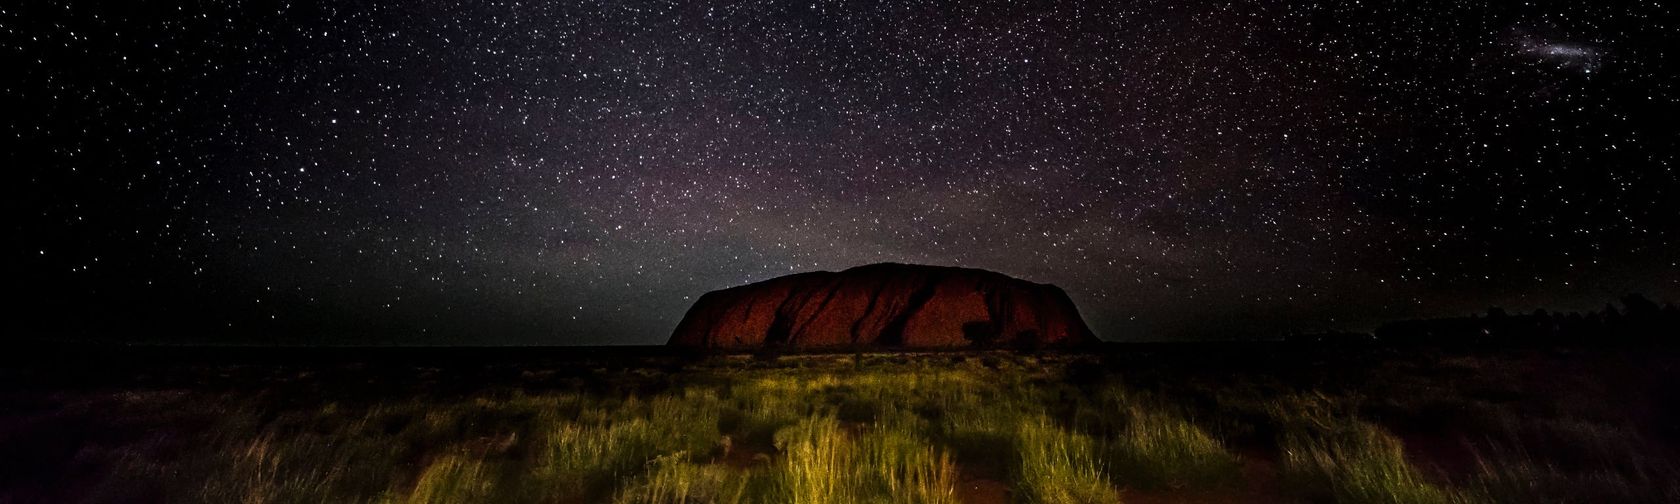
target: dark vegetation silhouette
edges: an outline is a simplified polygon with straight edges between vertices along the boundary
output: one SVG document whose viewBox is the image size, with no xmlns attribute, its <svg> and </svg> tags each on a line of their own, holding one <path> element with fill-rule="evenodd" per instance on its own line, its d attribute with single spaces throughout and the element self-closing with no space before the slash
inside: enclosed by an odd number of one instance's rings
<svg viewBox="0 0 1680 504">
<path fill-rule="evenodd" d="M 1285 338 L 1292 341 L 1325 342 L 1431 343 L 1543 344 L 1558 343 L 1597 344 L 1652 344 L 1680 342 L 1680 308 L 1671 303 L 1661 305 L 1641 294 L 1630 294 L 1620 298 L 1621 308 L 1609 302 L 1601 310 L 1585 312 L 1566 312 L 1538 309 L 1526 314 L 1513 314 L 1500 307 L 1489 308 L 1485 314 L 1474 314 L 1464 317 L 1403 320 L 1383 324 L 1372 333 L 1338 332 L 1289 335 Z"/>
<path fill-rule="evenodd" d="M 986 321 L 975 321 L 962 324 L 963 337 L 972 344 L 975 349 L 986 349 L 991 348 L 996 341 L 1001 332 L 996 324 Z"/>
</svg>

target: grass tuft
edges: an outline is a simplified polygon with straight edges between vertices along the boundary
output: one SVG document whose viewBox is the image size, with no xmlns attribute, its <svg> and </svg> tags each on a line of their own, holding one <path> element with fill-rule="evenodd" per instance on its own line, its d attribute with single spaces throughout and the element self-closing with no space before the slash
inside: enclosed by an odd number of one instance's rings
<svg viewBox="0 0 1680 504">
<path fill-rule="evenodd" d="M 491 468 L 484 461 L 463 455 L 446 455 L 435 460 L 423 471 L 413 490 L 402 502 L 406 504 L 441 504 L 465 502 L 482 502 L 488 500 L 494 490 L 494 479 Z"/>
<path fill-rule="evenodd" d="M 1378 427 L 1355 421 L 1326 435 L 1291 434 L 1285 441 L 1283 448 L 1282 477 L 1285 484 L 1312 498 L 1352 504 L 1441 504 L 1467 502 L 1465 498 L 1428 482 L 1419 471 L 1407 461 L 1401 443 Z"/>
<path fill-rule="evenodd" d="M 649 472 L 636 483 L 622 490 L 613 501 L 619 504 L 736 504 L 746 501 L 747 479 L 745 475 L 732 471 L 725 467 L 711 464 L 701 465 L 690 462 L 686 453 L 679 452 L 658 457 L 651 462 Z"/>
<path fill-rule="evenodd" d="M 1133 405 L 1127 408 L 1128 424 L 1119 435 L 1107 443 L 1106 452 L 1114 475 L 1118 482 L 1128 487 L 1142 489 L 1220 488 L 1231 485 L 1240 478 L 1240 465 L 1237 458 L 1225 449 L 1223 445 L 1202 429 L 1178 416 L 1146 409 Z"/>
<path fill-rule="evenodd" d="M 940 504 L 955 503 L 956 467 L 947 453 L 937 449 L 906 429 L 883 427 L 874 429 L 863 436 L 859 442 L 858 459 L 855 463 L 862 494 L 883 497 L 889 502 L 920 504 Z"/>
<path fill-rule="evenodd" d="M 785 456 L 779 469 L 780 489 L 779 501 L 818 504 L 832 503 L 843 504 L 859 502 L 858 495 L 850 484 L 854 448 L 841 431 L 838 423 L 832 416 L 806 419 L 793 426 L 782 429 L 775 434 L 775 445 Z"/>
<path fill-rule="evenodd" d="M 1027 502 L 1050 504 L 1113 503 L 1119 500 L 1116 492 L 1110 485 L 1096 452 L 1095 441 L 1086 435 L 1069 432 L 1058 427 L 1045 418 L 1039 417 L 1019 424 L 1016 434 L 1015 445 L 1019 460 L 1016 477 L 1020 492 Z"/>
</svg>

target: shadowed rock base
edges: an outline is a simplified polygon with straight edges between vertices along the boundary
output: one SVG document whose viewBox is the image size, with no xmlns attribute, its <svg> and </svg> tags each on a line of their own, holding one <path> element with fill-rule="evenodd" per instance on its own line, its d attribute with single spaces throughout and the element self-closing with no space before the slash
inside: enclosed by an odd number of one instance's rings
<svg viewBox="0 0 1680 504">
<path fill-rule="evenodd" d="M 727 351 L 749 351 L 769 348 L 799 350 L 870 348 L 1061 347 L 1089 344 L 1097 341 L 1064 291 L 1055 286 L 1030 282 L 993 272 L 975 269 L 884 263 L 853 268 L 844 271 L 802 273 L 707 293 L 689 310 L 669 340 L 669 345 Z"/>
</svg>

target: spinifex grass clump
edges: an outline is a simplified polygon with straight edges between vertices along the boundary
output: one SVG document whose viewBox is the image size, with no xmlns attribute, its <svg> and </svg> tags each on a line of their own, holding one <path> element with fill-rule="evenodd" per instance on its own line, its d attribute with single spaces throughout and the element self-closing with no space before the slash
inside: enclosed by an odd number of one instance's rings
<svg viewBox="0 0 1680 504">
<path fill-rule="evenodd" d="M 633 419 L 605 425 L 583 425 L 572 423 L 564 423 L 554 426 L 548 434 L 545 448 L 538 453 L 533 473 L 539 481 L 565 486 L 566 490 L 590 492 L 599 490 L 620 478 L 630 476 L 655 454 L 651 443 L 654 433 L 650 424 L 644 419 Z"/>
<path fill-rule="evenodd" d="M 1465 498 L 1431 483 L 1407 461 L 1401 443 L 1378 427 L 1362 422 L 1352 421 L 1343 426 L 1324 432 L 1287 434 L 1282 447 L 1282 480 L 1299 493 L 1343 503 L 1402 504 L 1441 504 L 1467 502 Z"/>
<path fill-rule="evenodd" d="M 632 398 L 611 410 L 585 410 L 580 416 L 581 422 L 559 421 L 548 432 L 545 446 L 538 454 L 533 473 L 537 480 L 586 495 L 600 495 L 616 484 L 627 481 L 645 470 L 648 462 L 659 456 L 680 453 L 705 457 L 718 446 L 721 436 L 717 428 L 721 403 L 713 392 L 706 390 L 687 390 L 680 396 L 659 396 L 645 403 Z"/>
<path fill-rule="evenodd" d="M 818 412 L 817 391 L 839 383 L 833 375 L 804 373 L 784 371 L 735 376 L 736 382 L 729 390 L 732 407 L 725 419 L 726 427 L 731 435 L 748 443 L 769 444 L 776 432 Z"/>
<path fill-rule="evenodd" d="M 973 379 L 955 382 L 956 386 L 945 388 L 927 408 L 938 415 L 939 435 L 943 442 L 953 447 L 964 461 L 978 465 L 996 464 L 1005 467 L 1013 467 L 1019 462 L 1016 441 L 1021 425 L 1043 414 L 1045 407 L 1034 400 L 1035 389 L 1008 382 L 1006 377 L 997 376 L 995 380 Z M 990 372 L 968 368 L 967 373 L 978 373 L 990 379 Z"/>
<path fill-rule="evenodd" d="M 1240 478 L 1238 460 L 1215 439 L 1202 429 L 1178 416 L 1133 405 L 1126 409 L 1127 426 L 1105 443 L 1105 451 L 1113 474 L 1119 484 L 1140 489 L 1185 488 L 1212 489 L 1230 485 Z"/>
<path fill-rule="evenodd" d="M 1016 476 L 1019 491 L 1028 502 L 1052 504 L 1114 503 L 1119 497 L 1110 485 L 1096 451 L 1096 443 L 1090 437 L 1064 430 L 1042 417 L 1029 420 L 1019 425 L 1016 433 L 1015 446 L 1019 461 Z"/>
<path fill-rule="evenodd" d="M 431 405 L 395 401 L 364 408 L 344 407 L 332 402 L 307 410 L 285 412 L 263 422 L 251 405 L 218 413 L 217 421 L 202 433 L 201 444 L 184 447 L 181 459 L 199 466 L 193 472 L 177 467 L 165 474 L 169 485 L 163 490 L 172 499 L 211 502 L 302 502 L 392 500 L 426 499 L 430 495 L 458 494 L 487 495 L 493 491 L 496 461 L 485 461 L 483 456 L 504 447 L 508 436 L 486 430 L 473 433 L 493 441 L 471 454 L 457 446 L 462 435 L 458 418 L 471 408 L 465 401 Z M 388 469 L 410 463 L 421 473 L 401 478 Z"/>
<path fill-rule="evenodd" d="M 1004 407 L 993 409 L 963 409 L 944 413 L 942 425 L 943 440 L 950 445 L 966 460 L 976 464 L 993 463 L 1008 466 L 1013 465 L 1017 457 L 1014 441 L 1020 421 L 1019 412 Z"/>
<path fill-rule="evenodd" d="M 916 433 L 920 431 L 913 420 L 878 424 L 864 433 L 858 441 L 857 464 L 861 472 L 858 483 L 864 495 L 885 497 L 891 502 L 942 504 L 955 502 L 956 467 L 948 454 L 934 447 Z"/>
<path fill-rule="evenodd" d="M 779 468 L 779 493 L 786 501 L 816 504 L 833 503 L 841 504 L 858 501 L 858 496 L 848 480 L 853 472 L 854 448 L 841 431 L 837 421 L 831 417 L 818 417 L 805 420 L 775 433 L 775 445 L 784 458 Z"/>
<path fill-rule="evenodd" d="M 419 478 L 412 492 L 406 497 L 394 501 L 409 504 L 435 504 L 457 502 L 483 502 L 489 499 L 495 490 L 497 477 L 495 467 L 478 458 L 460 454 L 442 456 L 429 464 Z"/>
<path fill-rule="evenodd" d="M 1236 456 L 1226 450 L 1222 443 L 1200 427 L 1188 421 L 1166 403 L 1148 394 L 1135 394 L 1118 385 L 1110 385 L 1099 391 L 1089 407 L 1083 407 L 1075 413 L 1075 423 L 1081 430 L 1099 438 L 1103 455 L 1117 484 L 1133 489 L 1150 490 L 1175 489 L 1216 489 L 1233 485 L 1240 477 L 1240 464 Z"/>
<path fill-rule="evenodd" d="M 619 504 L 732 504 L 748 502 L 747 492 L 748 478 L 746 474 L 716 464 L 697 464 L 690 461 L 687 452 L 678 452 L 673 454 L 661 456 L 651 462 L 647 474 L 617 494 L 614 501 Z"/>
<path fill-rule="evenodd" d="M 1630 429 L 1598 422 L 1550 418 L 1518 418 L 1513 415 L 1499 415 L 1502 436 L 1488 448 L 1478 453 L 1478 473 L 1472 484 L 1475 491 L 1491 502 L 1519 504 L 1557 502 L 1680 503 L 1680 465 L 1669 456 L 1663 446 Z"/>
<path fill-rule="evenodd" d="M 872 428 L 855 439 L 831 415 L 807 419 L 776 433 L 776 445 L 784 458 L 776 468 L 777 487 L 767 502 L 832 503 L 880 502 L 924 504 L 955 503 L 955 468 L 947 456 L 922 440 L 902 430 L 878 427 Z"/>
<path fill-rule="evenodd" d="M 1473 491 L 1487 501 L 1503 504 L 1538 504 L 1564 502 L 1612 502 L 1634 504 L 1656 504 L 1680 502 L 1680 481 L 1674 479 L 1675 473 L 1669 469 L 1629 475 L 1610 470 L 1573 471 L 1561 469 L 1557 465 L 1540 462 L 1521 454 L 1500 454 L 1479 462 L 1479 472 L 1472 484 Z"/>
</svg>

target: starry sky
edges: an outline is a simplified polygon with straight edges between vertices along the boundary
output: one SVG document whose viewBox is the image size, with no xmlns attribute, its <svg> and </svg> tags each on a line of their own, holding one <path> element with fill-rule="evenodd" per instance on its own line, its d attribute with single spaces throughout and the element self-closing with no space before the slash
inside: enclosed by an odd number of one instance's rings
<svg viewBox="0 0 1680 504">
<path fill-rule="evenodd" d="M 707 291 L 795 272 L 891 261 L 985 268 L 1066 288 L 1100 337 L 1118 341 L 1272 337 L 1290 330 L 1366 330 L 1385 319 L 1477 313 L 1489 307 L 1591 309 L 1629 292 L 1680 302 L 1680 186 L 1676 8 L 1659 1 L 1565 2 L 920 2 L 916 1 L 548 2 L 105 2 L 73 0 L 0 5 L 7 251 L 10 338 L 86 341 L 261 344 L 661 344 L 692 301 Z"/>
</svg>

